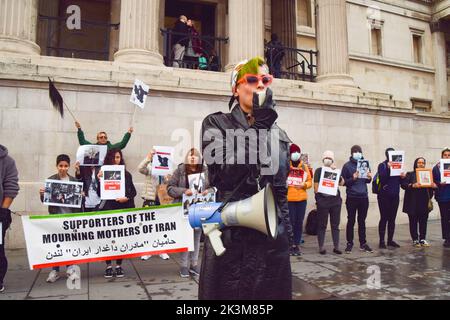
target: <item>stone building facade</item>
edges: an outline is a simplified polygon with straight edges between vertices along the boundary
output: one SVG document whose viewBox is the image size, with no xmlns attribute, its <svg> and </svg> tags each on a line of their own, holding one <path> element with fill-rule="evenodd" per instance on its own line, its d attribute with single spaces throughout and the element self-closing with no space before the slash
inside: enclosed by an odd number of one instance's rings
<svg viewBox="0 0 450 320">
<path fill-rule="evenodd" d="M 0 143 L 8 147 L 19 168 L 21 191 L 12 209 L 22 214 L 45 214 L 46 208 L 39 202 L 38 189 L 46 178 L 55 172 L 55 156 L 60 153 L 68 153 L 74 158 L 78 144 L 73 119 L 68 115 L 63 119 L 52 109 L 48 96 L 48 77 L 52 77 L 89 138 L 94 139 L 97 131 L 106 130 L 113 142 L 118 141 L 130 126 L 134 108 L 128 101 L 132 85 L 136 77 L 151 86 L 151 92 L 145 109 L 137 111 L 133 125 L 135 130 L 124 156 L 129 170 L 133 173 L 138 189 L 142 187 L 143 178 L 136 170 L 137 165 L 154 145 L 177 145 L 177 157 L 181 162 L 186 145 L 196 145 L 202 120 L 208 113 L 228 110 L 230 68 L 245 58 L 264 55 L 264 43 L 276 32 L 286 47 L 317 51 L 316 71 L 314 82 L 277 78 L 273 85 L 279 112 L 279 125 L 287 131 L 292 140 L 308 152 L 315 168 L 319 166 L 322 152 L 327 149 L 335 151 L 338 167 L 348 159 L 352 144 L 360 144 L 374 168 L 384 157 L 384 149 L 390 146 L 406 151 L 407 166 L 412 169 L 414 158 L 424 155 L 430 166 L 438 161 L 441 149 L 447 145 L 450 138 L 449 85 L 450 0 L 437 1 L 379 0 L 223 0 L 193 1 L 171 0 L 0 0 Z M 219 72 L 166 67 L 164 57 L 168 54 L 161 30 L 173 24 L 177 15 L 188 12 L 192 14 L 202 32 L 225 40 L 220 49 L 221 68 Z M 16 216 L 7 243 L 14 248 L 25 246 L 20 221 Z M 81 9 L 82 21 L 81 30 L 68 32 L 68 20 L 76 11 L 66 10 L 74 5 Z M 367 225 L 375 226 L 380 218 L 375 198 L 372 194 Z M 85 31 L 83 19 L 99 21 L 107 25 L 106 31 Z M 406 216 L 399 210 L 398 222 L 406 222 Z M 311 191 L 308 210 L 314 206 L 313 195 Z M 345 225 L 346 213 L 343 207 L 341 227 Z M 439 217 L 436 209 L 431 217 Z"/>
</svg>

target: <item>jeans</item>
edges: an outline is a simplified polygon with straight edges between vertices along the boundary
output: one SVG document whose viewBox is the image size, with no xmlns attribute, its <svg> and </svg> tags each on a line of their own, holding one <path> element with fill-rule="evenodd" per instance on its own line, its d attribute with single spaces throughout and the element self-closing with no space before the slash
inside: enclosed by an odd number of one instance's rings
<svg viewBox="0 0 450 320">
<path fill-rule="evenodd" d="M 450 240 L 450 202 L 439 202 L 438 204 L 439 206 L 441 219 L 442 237 L 442 238 L 446 240 Z"/>
<path fill-rule="evenodd" d="M 334 203 L 331 205 L 327 203 L 329 199 L 324 199 L 317 203 L 317 210 L 318 234 L 318 239 L 319 249 L 322 250 L 324 245 L 325 235 L 328 222 L 328 216 L 330 216 L 330 220 L 332 237 L 335 250 L 339 248 L 339 234 L 340 214 L 341 210 L 342 202 L 336 204 L 334 198 L 333 201 Z"/>
<path fill-rule="evenodd" d="M 298 246 L 301 242 L 303 229 L 303 225 L 305 214 L 307 203 L 306 199 L 305 201 L 288 202 L 289 210 L 289 214 L 290 220 L 293 230 L 294 243 L 293 244 Z"/>
<path fill-rule="evenodd" d="M 399 195 L 391 196 L 393 195 L 378 195 L 378 202 L 380 213 L 379 231 L 380 243 L 384 243 L 385 237 L 386 225 L 388 229 L 388 242 L 393 241 L 394 231 L 395 233 L 395 222 L 397 214 L 399 203 Z"/>
<path fill-rule="evenodd" d="M 180 263 L 181 267 L 185 267 L 189 268 L 189 260 L 190 258 L 191 266 L 197 266 L 198 262 L 199 252 L 200 242 L 200 238 L 202 233 L 202 229 L 194 229 L 194 251 L 190 252 L 181 252 L 180 255 Z"/>
<path fill-rule="evenodd" d="M 354 234 L 354 228 L 356 217 L 357 215 L 358 227 L 358 233 L 360 246 L 366 244 L 366 227 L 365 222 L 369 206 L 369 202 L 368 198 L 354 198 L 348 197 L 346 201 L 346 206 L 348 215 L 348 219 L 346 229 L 346 233 L 347 243 L 352 244 L 353 246 Z"/>
</svg>

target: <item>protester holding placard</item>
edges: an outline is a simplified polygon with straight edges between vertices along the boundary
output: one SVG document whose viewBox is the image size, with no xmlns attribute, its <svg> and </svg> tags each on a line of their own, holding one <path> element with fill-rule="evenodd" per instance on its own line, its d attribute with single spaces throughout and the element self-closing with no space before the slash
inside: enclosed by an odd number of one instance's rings
<svg viewBox="0 0 450 320">
<path fill-rule="evenodd" d="M 389 160 L 389 151 L 396 151 L 392 148 L 387 148 L 385 152 L 386 160 L 378 165 L 378 174 L 381 187 L 377 197 L 378 204 L 380 212 L 379 235 L 380 240 L 379 245 L 379 249 L 386 249 L 385 237 L 386 225 L 388 230 L 387 245 L 393 248 L 399 248 L 400 246 L 393 240 L 395 229 L 395 224 L 399 203 L 399 197 L 401 180 L 405 178 L 406 174 L 402 172 L 397 176 L 391 176 L 391 170 L 392 164 Z"/>
<path fill-rule="evenodd" d="M 351 253 L 353 246 L 354 232 L 354 228 L 356 217 L 358 222 L 358 231 L 360 247 L 360 251 L 373 252 L 366 240 L 366 220 L 369 204 L 367 184 L 371 182 L 372 179 L 370 170 L 366 173 L 366 177 L 361 177 L 361 172 L 357 170 L 358 164 L 364 159 L 362 149 L 359 145 L 353 145 L 350 151 L 351 155 L 349 161 L 345 163 L 341 173 L 345 181 L 347 198 L 346 201 L 346 205 L 348 216 L 346 231 L 347 245 L 345 251 L 347 253 Z"/>
<path fill-rule="evenodd" d="M 109 141 L 106 132 L 102 131 L 98 133 L 97 134 L 97 145 L 107 145 L 108 149 L 109 150 L 113 149 L 117 149 L 121 150 L 125 148 L 129 141 L 131 137 L 132 132 L 134 131 L 133 127 L 130 127 L 128 131 L 124 136 L 121 142 L 120 142 L 113 144 Z M 92 145 L 95 144 L 90 142 L 85 139 L 84 133 L 81 128 L 81 126 L 79 122 L 75 122 L 75 126 L 76 126 L 78 130 L 77 134 L 79 143 L 81 145 Z"/>
<path fill-rule="evenodd" d="M 126 209 L 135 207 L 134 198 L 137 193 L 132 179 L 132 175 L 125 169 L 125 197 L 118 198 L 114 200 L 102 200 L 99 206 L 99 210 L 107 211 L 110 210 L 115 210 Z M 125 164 L 121 150 L 117 149 L 109 150 L 105 158 L 104 165 L 117 165 L 125 166 Z M 112 263 L 109 259 L 107 262 L 106 260 L 107 267 L 104 274 L 104 278 L 111 278 L 115 275 L 118 279 L 124 277 L 124 272 L 122 268 L 122 260 L 116 260 L 116 267 L 114 271 L 112 267 Z M 103 172 L 99 171 L 98 177 L 100 180 L 103 176 Z M 100 191 L 100 185 L 98 191 L 98 195 L 101 196 Z"/>
<path fill-rule="evenodd" d="M 403 212 L 408 213 L 410 232 L 414 247 L 429 247 L 429 243 L 426 239 L 427 224 L 429 213 L 433 208 L 431 200 L 433 196 L 433 188 L 437 187 L 435 183 L 432 183 L 431 187 L 423 187 L 417 180 L 416 170 L 425 168 L 426 160 L 422 157 L 415 159 L 413 171 L 407 173 L 405 179 L 402 180 L 401 185 L 405 192 L 403 207 Z"/>
<path fill-rule="evenodd" d="M 287 197 L 289 210 L 289 215 L 293 230 L 293 244 L 290 249 L 290 255 L 295 256 L 302 255 L 299 246 L 302 238 L 303 224 L 307 203 L 307 189 L 312 188 L 312 178 L 308 167 L 300 158 L 301 154 L 301 150 L 299 146 L 295 144 L 291 144 L 290 149 L 290 169 L 288 179 L 288 193 Z"/>
<path fill-rule="evenodd" d="M 10 207 L 14 199 L 18 194 L 19 190 L 18 177 L 18 171 L 14 159 L 9 156 L 7 148 L 0 144 L 0 293 L 4 292 L 5 288 L 3 283 L 8 267 L 8 263 L 5 252 L 5 241 L 6 231 L 9 227 L 12 221 Z"/>
<path fill-rule="evenodd" d="M 207 167 L 202 164 L 201 155 L 197 149 L 193 148 L 188 151 L 185 157 L 184 163 L 180 164 L 174 172 L 168 184 L 168 194 L 174 198 L 175 202 L 181 202 L 184 195 L 191 196 L 197 193 L 204 195 L 215 192 L 214 188 L 210 188 L 207 171 Z M 187 278 L 191 274 L 199 277 L 200 271 L 200 266 L 198 265 L 198 261 L 200 245 L 200 241 L 202 230 L 199 228 L 194 229 L 194 252 L 182 252 L 180 255 L 180 277 Z M 199 179 L 198 183 L 193 183 L 198 187 L 189 188 L 189 176 L 198 174 Z M 201 175 L 204 175 L 204 184 L 201 190 L 199 190 Z"/>
<path fill-rule="evenodd" d="M 53 175 L 48 178 L 50 180 L 70 181 L 74 182 L 79 181 L 74 177 L 70 176 L 68 173 L 70 166 L 70 157 L 65 154 L 59 154 L 56 159 L 56 163 L 57 173 Z M 67 214 L 81 211 L 77 208 L 54 206 L 48 206 L 48 210 L 49 214 Z M 49 283 L 53 283 L 57 281 L 60 277 L 59 273 L 60 269 L 59 267 L 53 267 L 46 280 Z M 41 203 L 44 199 L 45 188 L 39 188 Z M 71 266 L 67 266 L 66 272 L 69 277 L 73 272 Z"/>
<path fill-rule="evenodd" d="M 439 163 L 434 166 L 433 171 L 433 178 L 438 188 L 435 192 L 435 196 L 439 206 L 441 218 L 442 237 L 444 241 L 443 247 L 450 248 L 450 184 L 445 183 L 442 178 L 440 163 Z M 441 159 L 444 160 L 450 159 L 450 148 L 445 148 L 441 153 Z"/>
<path fill-rule="evenodd" d="M 76 178 L 83 183 L 83 188 L 85 195 L 84 208 L 83 212 L 91 212 L 96 211 L 99 204 L 100 204 L 101 200 L 100 196 L 98 194 L 99 181 L 98 174 L 100 170 L 100 166 L 90 166 L 88 167 L 79 165 L 79 161 L 75 165 Z"/>
<path fill-rule="evenodd" d="M 317 169 L 314 174 L 314 187 L 317 210 L 318 234 L 319 253 L 323 255 L 327 253 L 324 247 L 325 237 L 328 221 L 328 215 L 330 218 L 331 230 L 334 247 L 333 252 L 336 254 L 342 254 L 342 252 L 339 248 L 339 232 L 340 216 L 342 201 L 338 187 L 340 185 L 344 185 L 345 183 L 344 179 L 340 176 L 339 171 L 335 171 L 334 154 L 332 151 L 325 151 L 322 156 L 322 160 L 324 167 Z M 325 184 L 331 189 L 336 190 L 334 195 L 321 192 L 321 184 Z M 327 183 L 323 180 L 330 180 Z M 325 171 L 330 174 L 325 175 Z"/>
</svg>

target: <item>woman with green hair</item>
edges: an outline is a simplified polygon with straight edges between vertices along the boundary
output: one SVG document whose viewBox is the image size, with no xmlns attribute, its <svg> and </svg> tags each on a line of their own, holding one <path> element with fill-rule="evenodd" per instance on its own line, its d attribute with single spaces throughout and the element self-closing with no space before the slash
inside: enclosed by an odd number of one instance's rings
<svg viewBox="0 0 450 320">
<path fill-rule="evenodd" d="M 202 152 L 207 165 L 211 186 L 217 189 L 216 199 L 220 202 L 243 200 L 256 194 L 269 183 L 274 184 L 274 195 L 282 216 L 278 228 L 278 235 L 275 240 L 256 230 L 238 226 L 229 226 L 222 229 L 222 240 L 226 251 L 222 256 L 216 256 L 208 236 L 205 240 L 199 286 L 199 300 L 260 299 L 292 299 L 292 281 L 289 256 L 289 220 L 284 218 L 288 214 L 286 197 L 287 193 L 286 181 L 288 174 L 288 136 L 276 126 L 275 121 L 278 117 L 272 97 L 272 92 L 269 87 L 273 80 L 262 58 L 257 57 L 238 64 L 232 73 L 231 84 L 233 95 L 229 104 L 231 113 L 218 112 L 207 116 L 202 123 Z M 265 172 L 267 161 L 252 161 L 251 151 L 264 149 L 269 151 L 270 163 L 279 162 L 276 171 L 271 173 Z M 271 134 L 277 131 L 279 144 L 274 144 L 278 149 L 270 150 L 272 139 L 263 140 L 259 139 L 239 139 L 257 134 L 259 138 L 263 132 Z M 234 141 L 230 145 L 230 132 L 234 133 Z"/>
</svg>

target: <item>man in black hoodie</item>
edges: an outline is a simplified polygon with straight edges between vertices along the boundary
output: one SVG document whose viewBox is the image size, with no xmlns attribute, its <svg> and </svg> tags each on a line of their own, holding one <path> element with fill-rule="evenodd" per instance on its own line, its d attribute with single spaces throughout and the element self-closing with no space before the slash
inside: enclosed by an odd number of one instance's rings
<svg viewBox="0 0 450 320">
<path fill-rule="evenodd" d="M 351 155 L 349 161 L 344 166 L 342 170 L 342 176 L 345 180 L 346 192 L 347 193 L 346 206 L 348 214 L 348 219 L 346 231 L 347 243 L 345 251 L 346 253 L 350 253 L 353 247 L 354 231 L 355 220 L 357 214 L 358 226 L 358 231 L 361 251 L 369 252 L 373 252 L 366 241 L 366 227 L 365 222 L 367 215 L 369 205 L 367 185 L 372 179 L 370 171 L 367 174 L 367 178 L 361 178 L 357 169 L 358 161 L 363 160 L 362 149 L 359 145 L 354 145 L 351 149 Z"/>
<path fill-rule="evenodd" d="M 17 195 L 19 190 L 18 179 L 18 172 L 16 168 L 15 162 L 8 154 L 8 149 L 0 144 L 0 206 L 1 204 L 0 213 L 0 256 L 0 293 L 5 290 L 3 283 L 3 281 L 7 271 L 8 263 L 6 258 L 4 246 L 5 234 L 11 223 L 11 212 L 9 208 L 13 201 L 13 200 Z"/>
</svg>

